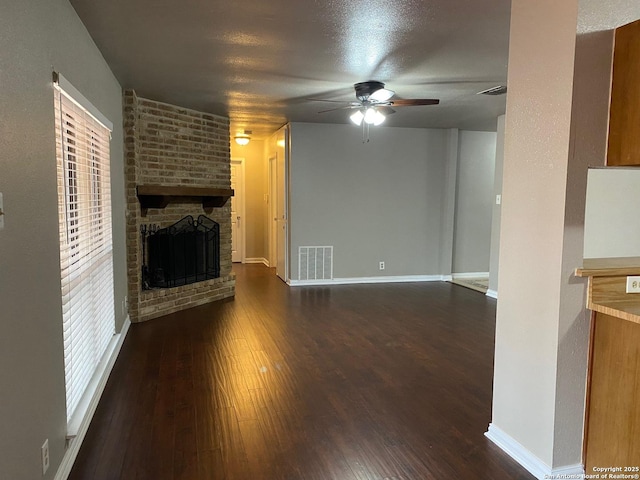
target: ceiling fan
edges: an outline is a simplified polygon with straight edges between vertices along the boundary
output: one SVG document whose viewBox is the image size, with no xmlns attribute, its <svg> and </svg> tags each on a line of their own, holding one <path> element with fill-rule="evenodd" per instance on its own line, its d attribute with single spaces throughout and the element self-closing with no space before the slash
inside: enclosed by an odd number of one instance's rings
<svg viewBox="0 0 640 480">
<path fill-rule="evenodd" d="M 355 93 L 357 100 L 349 103 L 341 107 L 320 111 L 320 113 L 344 109 L 351 109 L 356 111 L 350 117 L 351 121 L 355 124 L 359 126 L 364 124 L 377 126 L 384 122 L 386 116 L 395 112 L 394 107 L 435 105 L 439 104 L 439 99 L 393 99 L 395 92 L 386 88 L 384 82 L 374 81 L 367 81 L 354 84 Z M 336 102 L 332 100 L 319 100 L 321 101 Z"/>
</svg>

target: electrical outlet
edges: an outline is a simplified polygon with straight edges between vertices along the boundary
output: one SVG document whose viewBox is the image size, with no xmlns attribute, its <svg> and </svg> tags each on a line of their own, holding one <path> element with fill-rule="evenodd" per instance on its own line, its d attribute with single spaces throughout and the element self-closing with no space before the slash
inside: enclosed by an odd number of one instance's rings
<svg viewBox="0 0 640 480">
<path fill-rule="evenodd" d="M 128 312 L 129 305 L 128 302 L 128 298 L 129 297 L 125 296 L 122 302 L 122 315 L 125 317 Z"/>
<path fill-rule="evenodd" d="M 379 263 L 379 270 L 384 270 L 385 268 L 385 263 L 386 262 L 382 261 L 380 262 Z"/>
<path fill-rule="evenodd" d="M 640 276 L 627 276 L 626 289 L 626 293 L 640 293 Z"/>
<path fill-rule="evenodd" d="M 49 447 L 48 440 L 47 438 L 41 448 L 42 471 L 42 474 L 45 475 L 49 467 L 50 462 L 49 451 Z"/>
<path fill-rule="evenodd" d="M 501 203 L 501 194 L 497 194 L 496 197 L 496 205 L 500 205 Z"/>
</svg>

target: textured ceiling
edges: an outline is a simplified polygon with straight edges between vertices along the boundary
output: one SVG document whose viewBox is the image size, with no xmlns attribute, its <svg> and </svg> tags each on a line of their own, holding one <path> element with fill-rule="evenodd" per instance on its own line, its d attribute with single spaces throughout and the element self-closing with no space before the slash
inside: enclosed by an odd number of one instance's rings
<svg viewBox="0 0 640 480">
<path fill-rule="evenodd" d="M 578 5 L 578 25 L 577 30 L 579 34 L 601 31 L 610 30 L 634 21 L 640 18 L 640 3 L 636 0 L 579 0 Z"/>
<path fill-rule="evenodd" d="M 474 130 L 495 130 L 496 117 L 504 113 L 506 96 L 482 96 L 475 93 L 506 82 L 507 70 L 510 0 L 247 0 L 240 2 L 213 0 L 70 0 L 124 89 L 133 88 L 141 96 L 199 110 L 230 116 L 233 133 L 249 128 L 257 138 L 264 137 L 288 121 L 348 123 L 348 112 L 344 110 L 321 114 L 317 112 L 336 105 L 307 99 L 355 100 L 352 84 L 367 80 L 381 80 L 401 98 L 440 98 L 440 106 L 399 107 L 384 125 L 411 127 L 459 128 Z"/>
</svg>

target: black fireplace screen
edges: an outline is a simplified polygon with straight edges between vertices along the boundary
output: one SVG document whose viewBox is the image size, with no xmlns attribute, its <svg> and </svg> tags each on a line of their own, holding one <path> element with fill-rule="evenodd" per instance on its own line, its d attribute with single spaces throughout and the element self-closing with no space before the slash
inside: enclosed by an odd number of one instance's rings
<svg viewBox="0 0 640 480">
<path fill-rule="evenodd" d="M 154 225 L 143 225 L 141 229 L 143 248 L 143 289 L 174 287 L 220 277 L 220 241 L 219 224 L 207 217 L 200 215 L 196 220 L 191 216 L 185 217 L 170 227 L 159 229 Z"/>
</svg>

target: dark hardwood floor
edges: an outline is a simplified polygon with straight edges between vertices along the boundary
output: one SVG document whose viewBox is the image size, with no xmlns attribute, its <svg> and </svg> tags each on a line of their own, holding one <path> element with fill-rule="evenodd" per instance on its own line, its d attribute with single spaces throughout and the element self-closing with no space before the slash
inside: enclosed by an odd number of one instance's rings
<svg viewBox="0 0 640 480">
<path fill-rule="evenodd" d="M 257 265 L 234 266 L 238 278 L 236 299 L 212 304 L 141 324 L 132 325 L 69 479 L 74 480 L 132 479 L 239 480 L 311 480 L 534 479 L 483 435 L 490 421 L 496 301 L 476 292 L 444 282 L 428 283 L 289 288 L 265 267 Z"/>
</svg>

